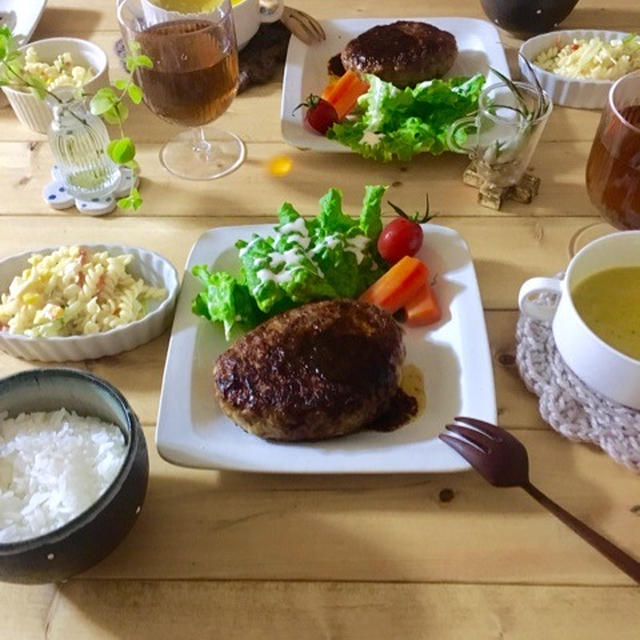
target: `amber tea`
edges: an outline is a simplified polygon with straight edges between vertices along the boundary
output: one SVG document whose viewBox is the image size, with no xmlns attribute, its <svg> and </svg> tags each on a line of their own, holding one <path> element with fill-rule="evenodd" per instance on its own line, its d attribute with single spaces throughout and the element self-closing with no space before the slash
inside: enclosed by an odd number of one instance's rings
<svg viewBox="0 0 640 640">
<path fill-rule="evenodd" d="M 138 79 L 143 89 L 145 102 L 155 114 L 168 121 L 188 126 L 199 126 L 213 121 L 227 109 L 236 94 L 238 73 L 237 53 L 233 47 L 225 47 L 218 36 L 219 26 L 206 20 L 186 19 L 154 25 L 137 35 L 143 53 L 152 59 L 154 65 L 152 69 L 140 69 Z"/>
<path fill-rule="evenodd" d="M 624 93 L 616 99 L 618 92 L 634 81 L 635 74 L 631 74 L 614 85 L 610 100 L 602 114 L 601 121 L 592 146 L 586 169 L 586 184 L 591 201 L 600 211 L 604 219 L 619 229 L 640 229 L 640 104 L 635 104 L 640 87 L 640 75 L 635 80 L 635 93 L 625 100 Z"/>
</svg>

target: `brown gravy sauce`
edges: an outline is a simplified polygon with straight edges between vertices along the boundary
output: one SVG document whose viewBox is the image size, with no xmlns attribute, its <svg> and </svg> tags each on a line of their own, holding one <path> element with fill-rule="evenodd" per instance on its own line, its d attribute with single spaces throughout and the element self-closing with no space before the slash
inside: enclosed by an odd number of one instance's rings
<svg viewBox="0 0 640 640">
<path fill-rule="evenodd" d="M 410 364 L 404 366 L 402 370 L 402 376 L 399 388 L 396 394 L 392 399 L 389 408 L 373 422 L 367 425 L 366 429 L 383 432 L 391 432 L 405 425 L 411 420 L 424 412 L 426 405 L 426 395 L 424 389 L 424 381 L 421 370 L 416 366 Z"/>
</svg>

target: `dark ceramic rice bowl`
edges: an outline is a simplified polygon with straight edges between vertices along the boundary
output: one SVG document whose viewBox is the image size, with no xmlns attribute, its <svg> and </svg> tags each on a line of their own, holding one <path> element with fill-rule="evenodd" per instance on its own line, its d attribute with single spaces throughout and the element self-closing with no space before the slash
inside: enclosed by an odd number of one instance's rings
<svg viewBox="0 0 640 640">
<path fill-rule="evenodd" d="M 116 388 L 100 378 L 89 373 L 72 369 L 52 368 L 25 371 L 0 380 L 0 411 L 7 411 L 11 417 L 23 412 L 54 411 L 63 407 L 85 416 L 93 416 L 117 425 L 125 435 L 126 449 L 124 461 L 113 482 L 91 507 L 61 527 L 43 535 L 21 541 L 0 544 L 0 580 L 19 583 L 44 583 L 61 581 L 88 569 L 105 557 L 119 544 L 132 527 L 143 504 L 147 487 L 149 466 L 147 449 L 143 431 L 137 417 L 124 397 Z"/>
</svg>

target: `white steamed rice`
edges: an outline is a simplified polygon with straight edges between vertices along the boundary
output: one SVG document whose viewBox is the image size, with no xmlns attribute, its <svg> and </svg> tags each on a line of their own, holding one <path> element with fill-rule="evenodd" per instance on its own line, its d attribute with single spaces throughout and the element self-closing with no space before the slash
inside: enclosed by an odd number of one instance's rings
<svg viewBox="0 0 640 640">
<path fill-rule="evenodd" d="M 58 528 L 90 507 L 112 482 L 122 465 L 126 451 L 124 436 L 118 427 L 93 417 L 82 417 L 63 408 L 54 412 L 23 413 L 14 418 L 8 418 L 7 412 L 0 412 L 0 543 L 14 542 L 35 537 Z"/>
</svg>

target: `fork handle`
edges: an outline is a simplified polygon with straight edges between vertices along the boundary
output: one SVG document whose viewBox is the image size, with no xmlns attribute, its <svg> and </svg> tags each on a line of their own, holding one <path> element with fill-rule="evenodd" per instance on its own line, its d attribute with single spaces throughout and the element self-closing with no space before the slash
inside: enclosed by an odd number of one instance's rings
<svg viewBox="0 0 640 640">
<path fill-rule="evenodd" d="M 640 563 L 626 553 L 607 539 L 596 532 L 583 522 L 568 512 L 529 482 L 521 486 L 527 493 L 561 520 L 570 528 L 601 553 L 637 583 L 640 584 Z"/>
</svg>

